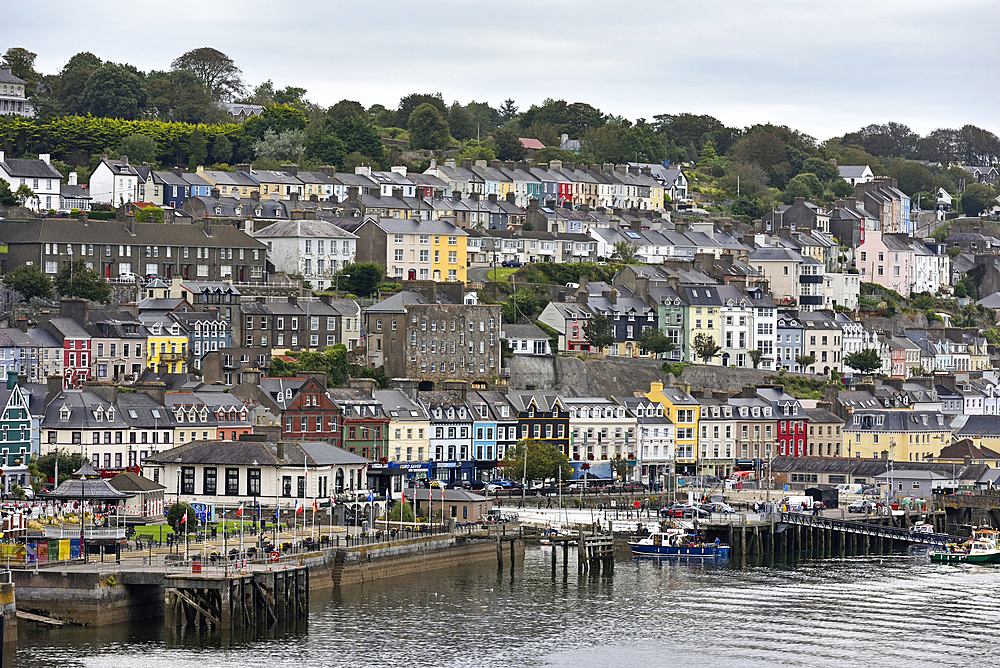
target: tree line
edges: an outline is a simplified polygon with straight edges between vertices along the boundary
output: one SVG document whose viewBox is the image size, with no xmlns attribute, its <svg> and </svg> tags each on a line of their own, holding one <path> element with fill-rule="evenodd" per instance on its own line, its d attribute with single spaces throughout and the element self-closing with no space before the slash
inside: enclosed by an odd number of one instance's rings
<svg viewBox="0 0 1000 668">
<path fill-rule="evenodd" d="M 401 98 L 395 108 L 345 99 L 327 108 L 309 101 L 304 88 L 288 85 L 281 89 L 270 80 L 249 87 L 235 61 L 215 48 L 203 47 L 179 55 L 164 71 L 143 72 L 131 65 L 106 61 L 89 52 L 76 54 L 55 74 L 41 74 L 34 69 L 36 54 L 18 46 L 7 50 L 3 60 L 26 82 L 36 118 L 0 117 L 0 145 L 13 157 L 49 152 L 64 173 L 73 168 L 88 174 L 104 151 L 164 167 L 210 165 L 224 170 L 244 161 L 269 169 L 293 162 L 306 169 L 328 164 L 349 171 L 361 163 L 381 169 L 400 163 L 422 172 L 432 154 L 474 159 L 522 160 L 527 154 L 519 138 L 536 139 L 547 147 L 533 156 L 537 163 L 558 159 L 579 164 L 642 162 L 683 164 L 691 169 L 692 190 L 704 192 L 742 218 L 754 218 L 779 203 L 803 196 L 826 204 L 853 191 L 838 175 L 837 165 L 870 165 L 876 174 L 897 178 L 900 189 L 922 204 L 937 197 L 938 188 L 959 195 L 976 181 L 954 163 L 1000 165 L 1000 137 L 973 125 L 936 129 L 923 137 L 901 122 L 872 124 L 824 141 L 784 125 L 764 124 L 731 128 L 709 114 L 664 114 L 633 120 L 607 113 L 587 103 L 552 99 L 522 109 L 510 98 L 495 107 L 486 102 L 447 103 L 442 93 L 412 93 Z M 231 123 L 222 105 L 228 102 L 262 105 L 264 113 L 241 124 Z M 993 189 L 976 185 L 970 205 L 990 196 Z M 419 156 L 404 160 L 403 149 L 424 151 Z"/>
</svg>

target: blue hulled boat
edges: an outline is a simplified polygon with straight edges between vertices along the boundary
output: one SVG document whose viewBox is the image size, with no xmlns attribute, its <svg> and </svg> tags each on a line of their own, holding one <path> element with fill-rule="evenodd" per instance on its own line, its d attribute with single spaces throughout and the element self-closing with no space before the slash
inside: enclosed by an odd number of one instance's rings
<svg viewBox="0 0 1000 668">
<path fill-rule="evenodd" d="M 644 537 L 632 540 L 628 543 L 633 554 L 639 556 L 668 557 L 688 559 L 728 559 L 730 547 L 717 541 L 713 543 L 703 543 L 699 534 L 690 534 L 681 529 L 669 529 L 666 531 L 654 532 Z"/>
</svg>

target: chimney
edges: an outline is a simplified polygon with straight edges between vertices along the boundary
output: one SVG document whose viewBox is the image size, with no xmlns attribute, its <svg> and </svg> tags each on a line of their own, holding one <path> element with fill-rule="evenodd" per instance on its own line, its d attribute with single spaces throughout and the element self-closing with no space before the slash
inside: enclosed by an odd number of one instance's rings
<svg viewBox="0 0 1000 668">
<path fill-rule="evenodd" d="M 519 161 L 517 164 L 517 168 L 521 170 L 526 171 L 530 170 L 530 166 L 529 162 L 525 161 Z"/>
<path fill-rule="evenodd" d="M 487 168 L 488 164 L 486 160 L 476 160 L 475 163 L 475 167 L 483 169 Z"/>
<path fill-rule="evenodd" d="M 88 215 L 86 211 L 81 211 L 78 215 L 78 221 L 82 224 L 87 224 L 88 220 Z"/>
<path fill-rule="evenodd" d="M 126 155 L 121 155 L 120 157 L 120 161 L 123 165 L 128 166 L 128 156 Z"/>
<path fill-rule="evenodd" d="M 468 383 L 464 381 L 444 381 L 441 388 L 445 391 L 452 391 L 458 393 L 463 402 L 467 401 L 468 389 Z"/>
<path fill-rule="evenodd" d="M 497 201 L 497 197 L 496 193 L 491 193 L 488 195 L 488 199 L 490 202 L 495 204 Z"/>
<path fill-rule="evenodd" d="M 401 378 L 394 378 L 389 380 L 390 388 L 399 390 L 410 399 L 415 402 L 417 400 L 418 392 L 418 381 Z"/>
<path fill-rule="evenodd" d="M 26 333 L 28 328 L 27 325 L 27 319 L 23 317 L 17 318 L 16 323 L 16 327 L 21 331 Z"/>
<path fill-rule="evenodd" d="M 63 376 L 59 375 L 55 375 L 47 377 L 47 390 L 45 404 L 47 405 L 61 393 L 63 389 Z"/>
<path fill-rule="evenodd" d="M 134 212 L 129 212 L 126 216 L 126 228 L 130 235 L 135 236 L 136 232 L 135 225 L 135 216 Z"/>
<path fill-rule="evenodd" d="M 0 150 L 0 162 L 3 162 L 5 159 L 5 155 L 4 151 Z M 10 68 L 4 68 L 6 70 Z"/>
<path fill-rule="evenodd" d="M 294 164 L 281 165 L 282 171 L 292 175 L 297 175 L 298 171 L 298 166 Z"/>
<path fill-rule="evenodd" d="M 117 404 L 118 393 L 116 383 L 88 381 L 82 384 L 82 390 L 88 392 L 94 393 L 112 404 Z"/>
<path fill-rule="evenodd" d="M 393 197 L 401 200 L 403 197 L 403 189 L 401 188 L 393 188 L 392 191 L 392 195 Z"/>
<path fill-rule="evenodd" d="M 243 163 L 236 165 L 235 169 L 239 172 L 243 172 L 248 174 L 252 173 L 252 165 L 247 163 Z"/>
<path fill-rule="evenodd" d="M 549 169 L 555 171 L 562 171 L 562 160 L 551 160 L 549 164 Z"/>
<path fill-rule="evenodd" d="M 507 192 L 505 196 L 505 200 L 509 203 L 511 204 L 515 204 L 515 201 L 516 197 L 514 192 Z"/>
<path fill-rule="evenodd" d="M 46 329 L 50 321 L 51 317 L 51 312 L 48 310 L 43 310 L 39 315 L 38 319 L 37 328 L 42 329 Z"/>
<path fill-rule="evenodd" d="M 350 202 L 355 202 L 359 201 L 359 186 L 349 186 L 348 191 L 347 200 Z"/>
<path fill-rule="evenodd" d="M 73 186 L 78 185 L 78 173 L 75 171 L 71 171 L 68 177 L 68 185 Z"/>
<path fill-rule="evenodd" d="M 407 167 L 404 165 L 400 165 L 398 166 L 392 166 L 390 170 L 391 172 L 399 174 L 406 178 L 407 173 Z"/>
<path fill-rule="evenodd" d="M 507 161 L 503 163 L 503 168 L 509 170 L 515 170 L 517 167 L 517 163 L 514 161 Z"/>
<path fill-rule="evenodd" d="M 448 168 L 455 169 L 456 167 L 456 161 L 453 159 L 446 159 L 445 162 L 445 167 Z"/>
<path fill-rule="evenodd" d="M 349 389 L 358 389 L 374 399 L 374 392 L 377 387 L 377 383 L 374 379 L 366 378 L 354 378 L 352 379 L 348 379 L 346 384 Z"/>
<path fill-rule="evenodd" d="M 649 276 L 638 276 L 635 280 L 635 297 L 648 304 L 649 302 L 649 294 L 648 290 L 649 286 Z"/>
<path fill-rule="evenodd" d="M 213 187 L 210 192 L 212 198 L 219 198 L 221 195 L 220 189 L 215 187 Z"/>
<path fill-rule="evenodd" d="M 136 392 L 146 394 L 154 399 L 158 404 L 163 405 L 165 404 L 166 383 L 160 382 L 149 381 L 132 385 Z"/>
<path fill-rule="evenodd" d="M 460 163 L 462 169 L 471 169 L 473 164 L 471 159 L 466 158 L 468 159 L 462 159 Z"/>
<path fill-rule="evenodd" d="M 501 169 L 503 166 L 503 162 L 499 160 L 492 160 L 489 164 L 490 168 L 497 170 Z"/>
<path fill-rule="evenodd" d="M 287 303 L 293 305 L 297 305 L 297 296 L 295 295 L 289 295 L 287 298 Z"/>
<path fill-rule="evenodd" d="M 575 171 L 575 167 L 576 167 L 575 163 L 565 163 L 564 166 L 564 170 L 567 171 Z"/>
<path fill-rule="evenodd" d="M 250 191 L 250 197 L 251 201 L 259 201 L 260 199 L 260 191 L 255 189 Z"/>
<path fill-rule="evenodd" d="M 242 371 L 243 383 L 254 386 L 258 386 L 260 381 L 261 373 L 259 369 L 246 369 Z"/>
<path fill-rule="evenodd" d="M 210 217 L 206 217 L 203 222 L 203 230 L 204 234 L 208 237 L 212 237 L 212 223 Z"/>
<path fill-rule="evenodd" d="M 47 165 L 51 165 L 51 163 L 50 154 L 39 154 L 39 159 Z"/>
<path fill-rule="evenodd" d="M 284 450 L 283 441 L 279 440 L 275 443 L 276 449 L 276 456 L 278 460 L 284 460 Z"/>
</svg>

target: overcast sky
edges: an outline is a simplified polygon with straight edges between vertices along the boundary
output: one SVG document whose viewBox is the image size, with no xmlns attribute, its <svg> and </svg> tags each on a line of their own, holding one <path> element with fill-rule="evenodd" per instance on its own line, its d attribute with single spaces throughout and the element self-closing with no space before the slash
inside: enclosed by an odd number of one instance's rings
<svg viewBox="0 0 1000 668">
<path fill-rule="evenodd" d="M 211 46 L 231 56 L 252 86 L 270 78 L 278 88 L 290 85 L 308 89 L 307 99 L 326 106 L 345 98 L 394 108 L 401 96 L 415 92 L 441 92 L 447 102 L 487 101 L 495 107 L 510 96 L 522 110 L 549 97 L 590 103 L 605 112 L 634 119 L 664 113 L 711 114 L 732 127 L 764 122 L 789 125 L 821 140 L 876 122 L 899 121 L 919 132 L 971 123 L 998 132 L 1000 2 L 996 0 L 742 0 L 528 0 L 331 2 L 327 0 L 264 2 L 257 0 L 173 0 L 169 2 L 36 0 L 9 4 L 0 27 L 0 52 L 17 45 L 37 53 L 36 70 L 55 74 L 75 52 L 90 51 L 102 59 L 133 64 L 142 70 L 167 69 L 174 58 L 192 48 Z"/>
</svg>

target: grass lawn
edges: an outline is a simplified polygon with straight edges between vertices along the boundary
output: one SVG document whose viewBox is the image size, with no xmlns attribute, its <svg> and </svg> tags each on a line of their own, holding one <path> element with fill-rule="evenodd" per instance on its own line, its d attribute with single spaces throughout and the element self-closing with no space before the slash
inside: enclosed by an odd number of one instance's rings
<svg viewBox="0 0 1000 668">
<path fill-rule="evenodd" d="M 174 534 L 173 528 L 165 523 L 160 525 L 135 526 L 136 538 L 143 539 L 152 538 L 165 540 L 168 535 Z M 224 525 L 231 531 L 240 529 L 240 521 L 229 520 Z M 249 532 L 252 523 L 248 517 L 243 524 L 244 531 Z M 223 529 L 223 523 L 217 522 L 209 526 L 217 527 L 220 533 Z M 268 527 L 273 526 L 273 516 L 269 519 L 266 515 L 263 520 L 268 521 Z M 319 517 L 317 517 L 317 526 L 319 526 Z"/>
<path fill-rule="evenodd" d="M 496 267 L 495 269 L 491 268 L 487 276 L 488 280 L 499 282 L 505 282 L 509 281 L 510 276 L 517 272 L 520 268 L 510 267 L 506 268 L 502 267 Z"/>
</svg>

